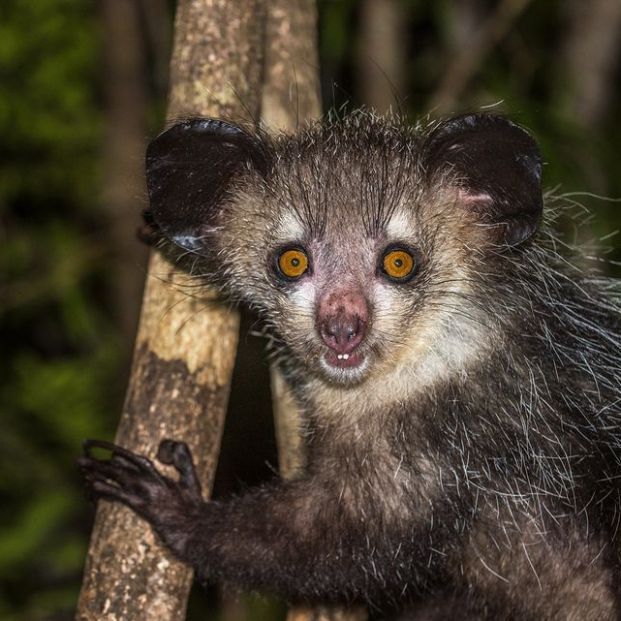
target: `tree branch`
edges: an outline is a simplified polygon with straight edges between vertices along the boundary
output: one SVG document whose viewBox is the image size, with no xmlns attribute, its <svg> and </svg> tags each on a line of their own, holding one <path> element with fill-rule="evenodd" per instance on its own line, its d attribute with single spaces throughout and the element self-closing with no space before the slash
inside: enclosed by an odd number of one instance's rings
<svg viewBox="0 0 621 621">
<path fill-rule="evenodd" d="M 187 294 L 188 277 L 155 253 L 151 257 L 132 369 L 125 405 L 115 441 L 137 452 L 153 456 L 161 439 L 167 437 L 185 440 L 199 458 L 199 470 L 205 490 L 210 488 L 214 475 L 238 337 L 238 315 L 217 304 L 215 293 L 207 291 L 198 298 Z M 177 12 L 168 115 L 171 119 L 192 115 L 215 116 L 238 120 L 257 118 L 259 110 L 265 11 L 264 0 L 248 0 L 242 3 L 228 0 L 180 0 Z M 177 561 L 160 545 L 144 522 L 124 507 L 101 502 L 97 512 L 77 612 L 78 621 L 97 621 L 117 619 L 179 621 L 185 617 L 186 601 L 192 579 L 191 570 Z"/>
</svg>

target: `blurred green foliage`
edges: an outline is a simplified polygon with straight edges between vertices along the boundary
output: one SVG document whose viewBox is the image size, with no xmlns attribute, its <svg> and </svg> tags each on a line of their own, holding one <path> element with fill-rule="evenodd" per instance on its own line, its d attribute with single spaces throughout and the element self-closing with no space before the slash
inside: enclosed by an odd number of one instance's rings
<svg viewBox="0 0 621 621">
<path fill-rule="evenodd" d="M 2 0 L 0 7 L 0 424 L 0 617 L 4 621 L 70 620 L 78 591 L 91 517 L 73 465 L 83 437 L 111 437 L 122 397 L 127 349 L 115 320 L 110 271 L 109 224 L 101 210 L 101 155 L 104 137 L 101 60 L 101 27 L 96 5 L 82 0 Z M 547 186 L 621 197 L 621 178 L 616 147 L 621 141 L 621 96 L 615 91 L 606 117 L 594 131 L 566 113 L 567 79 L 559 68 L 558 50 L 563 37 L 562 0 L 532 3 L 500 44 L 486 58 L 459 99 L 460 110 L 504 100 L 502 109 L 535 131 L 547 159 L 545 178 Z M 451 1 L 402 0 L 401 4 L 409 35 L 402 110 L 413 118 L 425 114 L 432 94 L 452 58 Z M 360 16 L 358 0 L 324 0 L 320 2 L 320 38 L 325 106 L 357 105 L 354 51 Z M 619 204 L 581 197 L 594 213 L 593 235 L 603 235 L 621 224 Z M 273 619 L 273 605 L 251 600 L 252 618 Z M 161 120 L 162 100 L 153 98 L 149 117 Z M 621 259 L 618 241 L 613 238 L 611 258 Z M 492 10 L 498 3 L 491 1 L 482 3 Z"/>
<path fill-rule="evenodd" d="M 114 389 L 122 351 L 118 332 L 105 305 L 106 251 L 102 241 L 103 220 L 98 208 L 98 173 L 102 131 L 102 115 L 98 83 L 99 29 L 94 5 L 78 0 L 3 0 L 0 10 L 0 136 L 0 422 L 0 507 L 0 619 L 7 620 L 67 618 L 75 603 L 87 540 L 87 506 L 83 499 L 73 465 L 82 439 L 90 435 L 107 435 L 112 422 L 110 413 L 118 402 L 118 389 Z"/>
<path fill-rule="evenodd" d="M 93 5 L 75 0 L 39 0 L 32 2 L 5 0 L 0 9 L 0 69 L 2 80 L 2 97 L 0 101 L 0 128 L 2 132 L 3 151 L 0 184 L 0 200 L 47 204 L 54 200 L 60 206 L 67 205 L 87 209 L 96 185 L 96 161 L 102 121 L 97 102 L 97 61 L 99 44 L 97 21 Z"/>
</svg>

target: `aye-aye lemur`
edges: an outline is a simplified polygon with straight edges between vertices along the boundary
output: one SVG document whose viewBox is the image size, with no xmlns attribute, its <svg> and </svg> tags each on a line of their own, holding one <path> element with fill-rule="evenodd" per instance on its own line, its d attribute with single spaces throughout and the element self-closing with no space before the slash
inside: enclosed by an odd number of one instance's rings
<svg viewBox="0 0 621 621">
<path fill-rule="evenodd" d="M 162 442 L 157 459 L 178 469 L 179 481 L 161 475 L 150 460 L 104 442 L 90 442 L 80 463 L 94 495 L 127 504 L 150 523 L 167 546 L 203 578 L 281 594 L 293 602 L 364 602 L 382 615 L 392 610 L 411 619 L 618 620 L 621 598 L 619 537 L 621 467 L 621 307 L 613 282 L 583 273 L 556 252 L 560 242 L 542 224 L 541 153 L 529 132 L 501 116 L 470 113 L 418 130 L 362 112 L 338 121 L 319 123 L 294 136 L 271 137 L 218 120 L 192 119 L 172 125 L 148 146 L 147 161 L 151 222 L 161 236 L 200 261 L 200 277 L 259 310 L 278 349 L 277 359 L 305 415 L 307 471 L 291 481 L 278 480 L 226 501 L 204 501 L 187 445 L 170 440 Z M 92 457 L 93 446 L 111 449 L 109 460 Z"/>
</svg>

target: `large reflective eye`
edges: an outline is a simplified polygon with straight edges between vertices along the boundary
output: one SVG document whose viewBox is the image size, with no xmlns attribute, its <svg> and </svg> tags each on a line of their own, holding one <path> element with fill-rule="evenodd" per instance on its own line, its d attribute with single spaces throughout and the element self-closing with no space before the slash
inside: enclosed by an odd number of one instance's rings
<svg viewBox="0 0 621 621">
<path fill-rule="evenodd" d="M 401 248 L 393 248 L 387 250 L 383 256 L 381 266 L 384 273 L 392 279 L 396 281 L 403 281 L 413 274 L 415 263 L 415 259 L 409 251 Z"/>
<path fill-rule="evenodd" d="M 281 274 L 288 278 L 295 279 L 300 277 L 308 270 L 309 262 L 308 257 L 304 251 L 298 248 L 290 248 L 282 251 L 278 257 L 277 264 Z"/>
</svg>

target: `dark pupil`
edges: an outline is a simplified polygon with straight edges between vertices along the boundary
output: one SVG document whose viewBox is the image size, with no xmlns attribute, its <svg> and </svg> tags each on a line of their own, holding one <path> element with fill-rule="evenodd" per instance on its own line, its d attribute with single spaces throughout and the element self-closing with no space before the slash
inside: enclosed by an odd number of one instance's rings
<svg viewBox="0 0 621 621">
<path fill-rule="evenodd" d="M 300 259 L 298 258 L 292 258 L 291 261 L 291 265 L 294 267 L 298 267 L 300 264 Z"/>
<path fill-rule="evenodd" d="M 394 266 L 397 268 L 401 268 L 403 265 L 403 260 L 399 258 L 398 258 L 394 260 Z"/>
</svg>

